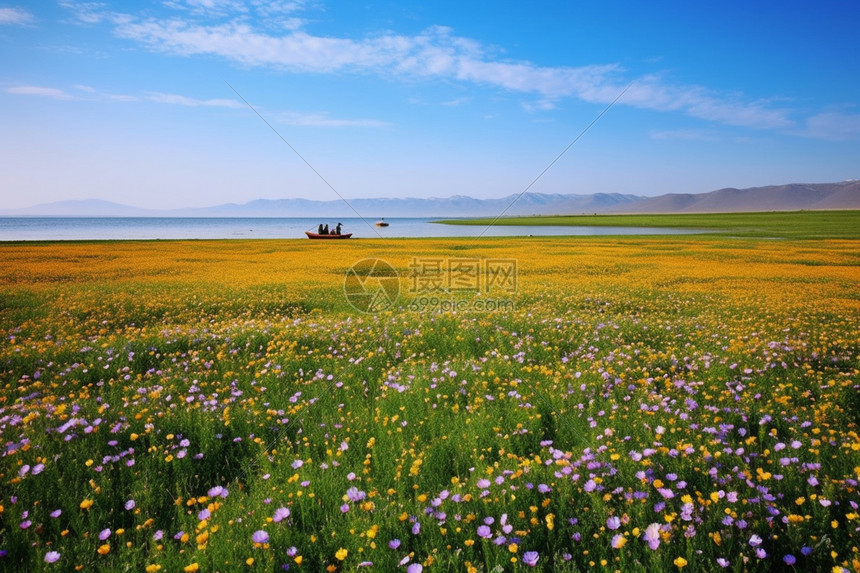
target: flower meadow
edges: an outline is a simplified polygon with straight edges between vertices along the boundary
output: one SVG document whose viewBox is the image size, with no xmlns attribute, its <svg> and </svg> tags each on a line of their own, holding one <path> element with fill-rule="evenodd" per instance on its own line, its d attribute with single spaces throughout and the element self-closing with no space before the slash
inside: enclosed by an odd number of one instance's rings
<svg viewBox="0 0 860 573">
<path fill-rule="evenodd" d="M 558 571 L 859 571 L 860 552 L 860 391 L 860 243 L 851 240 L 779 241 L 723 238 L 576 238 L 361 240 L 335 246 L 307 241 L 228 241 L 2 244 L 0 274 L 0 568 L 4 571 Z M 357 260 L 379 256 L 406 275 L 415 256 L 517 259 L 516 309 L 499 312 L 413 312 L 404 291 L 400 305 L 371 315 L 352 310 L 342 291 L 344 273 Z"/>
</svg>

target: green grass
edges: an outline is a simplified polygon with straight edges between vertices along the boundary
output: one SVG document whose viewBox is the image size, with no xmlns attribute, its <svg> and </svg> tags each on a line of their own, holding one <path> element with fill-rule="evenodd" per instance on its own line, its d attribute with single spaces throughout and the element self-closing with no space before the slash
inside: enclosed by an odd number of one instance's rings
<svg viewBox="0 0 860 573">
<path fill-rule="evenodd" d="M 726 232 L 736 236 L 768 238 L 819 239 L 825 238 L 842 239 L 860 239 L 860 211 L 854 210 L 837 211 L 806 211 L 710 214 L 642 214 L 620 215 L 566 215 L 544 216 L 506 217 L 495 220 L 487 218 L 440 220 L 434 222 L 453 225 L 499 225 L 622 227 L 656 227 Z"/>
</svg>

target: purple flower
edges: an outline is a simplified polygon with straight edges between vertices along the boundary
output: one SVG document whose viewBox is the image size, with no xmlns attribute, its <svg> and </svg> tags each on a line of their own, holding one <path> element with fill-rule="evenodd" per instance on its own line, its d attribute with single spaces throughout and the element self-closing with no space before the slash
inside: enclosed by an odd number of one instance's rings
<svg viewBox="0 0 860 573">
<path fill-rule="evenodd" d="M 722 568 L 726 568 L 730 565 L 729 561 L 723 558 L 717 558 L 717 564 Z"/>
<path fill-rule="evenodd" d="M 264 544 L 269 541 L 269 537 L 268 533 L 262 530 L 257 530 L 252 534 L 252 539 L 254 543 Z"/>
<path fill-rule="evenodd" d="M 198 512 L 197 518 L 201 521 L 206 520 L 211 516 L 211 511 L 207 508 L 205 508 Z"/>
<path fill-rule="evenodd" d="M 359 491 L 356 487 L 352 487 L 347 490 L 346 495 L 349 500 L 354 502 L 360 501 L 366 498 L 366 493 L 360 490 Z"/>
<path fill-rule="evenodd" d="M 529 551 L 523 554 L 522 560 L 525 564 L 531 567 L 535 567 L 539 559 L 539 554 L 535 551 Z"/>
<path fill-rule="evenodd" d="M 481 538 L 489 539 L 492 535 L 491 528 L 486 525 L 482 525 L 477 528 L 477 533 Z"/>
<path fill-rule="evenodd" d="M 288 508 L 280 507 L 274 512 L 273 519 L 274 523 L 279 523 L 290 516 L 290 512 Z"/>
<path fill-rule="evenodd" d="M 103 541 L 107 539 L 111 534 L 111 530 L 108 528 L 106 528 L 99 533 L 99 540 Z"/>
<path fill-rule="evenodd" d="M 756 534 L 754 534 L 750 537 L 749 541 L 749 545 L 753 547 L 758 547 L 762 542 L 762 538 Z"/>
<path fill-rule="evenodd" d="M 647 542 L 648 545 L 651 550 L 655 550 L 659 547 L 660 543 L 660 525 L 657 523 L 651 523 L 646 529 L 643 535 L 643 539 Z"/>
<path fill-rule="evenodd" d="M 293 469 L 297 469 L 303 466 L 304 464 L 305 463 L 301 460 L 296 460 L 292 462 L 291 466 Z"/>
<path fill-rule="evenodd" d="M 50 515 L 53 518 L 57 518 L 62 514 L 62 510 L 60 509 L 58 509 L 51 512 Z"/>
<path fill-rule="evenodd" d="M 607 519 L 606 524 L 607 528 L 611 530 L 616 530 L 620 527 L 621 523 L 620 518 L 616 516 L 612 516 Z"/>
<path fill-rule="evenodd" d="M 412 534 L 417 535 L 420 533 L 421 527 L 420 522 L 416 522 L 412 527 L 411 532 L 412 530 Z"/>
<path fill-rule="evenodd" d="M 807 546 L 803 546 L 801 549 L 801 554 L 804 556 L 808 556 L 813 552 L 812 548 Z"/>
<path fill-rule="evenodd" d="M 349 511 L 350 507 L 347 503 L 345 503 L 340 506 L 340 509 L 342 513 L 346 513 Z"/>
<path fill-rule="evenodd" d="M 407 573 L 420 573 L 423 571 L 423 567 L 421 564 L 415 563 L 411 563 L 407 568 Z"/>
<path fill-rule="evenodd" d="M 790 554 L 786 554 L 783 558 L 783 561 L 787 564 L 785 565 L 791 566 L 795 564 L 796 563 L 796 559 L 794 555 Z"/>
<path fill-rule="evenodd" d="M 286 553 L 289 557 L 293 557 L 297 555 L 298 551 L 296 547 L 295 546 L 291 546 L 291 547 L 287 549 Z"/>
<path fill-rule="evenodd" d="M 401 542 L 400 540 L 395 538 L 389 541 L 388 545 L 390 549 L 395 550 L 400 546 Z"/>
<path fill-rule="evenodd" d="M 136 503 L 133 499 L 129 499 L 125 504 L 124 506 L 127 511 L 130 511 L 135 508 L 136 504 Z"/>
<path fill-rule="evenodd" d="M 56 551 L 48 551 L 43 558 L 46 563 L 54 563 L 60 559 L 61 554 Z"/>
<path fill-rule="evenodd" d="M 217 497 L 226 498 L 228 495 L 228 490 L 221 486 L 216 486 L 209 489 L 207 493 L 209 497 Z"/>
</svg>

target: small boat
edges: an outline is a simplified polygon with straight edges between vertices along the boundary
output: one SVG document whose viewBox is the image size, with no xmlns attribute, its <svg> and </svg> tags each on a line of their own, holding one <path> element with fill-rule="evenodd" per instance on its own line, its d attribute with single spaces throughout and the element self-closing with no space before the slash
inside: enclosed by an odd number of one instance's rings
<svg viewBox="0 0 860 573">
<path fill-rule="evenodd" d="M 305 233 L 309 239 L 349 239 L 352 235 L 352 233 L 340 234 L 324 234 L 314 233 L 309 231 L 305 231 Z"/>
<path fill-rule="evenodd" d="M 378 227 L 388 227 L 389 225 L 389 223 L 384 220 L 384 218 L 383 218 L 375 223 L 375 225 Z"/>
</svg>

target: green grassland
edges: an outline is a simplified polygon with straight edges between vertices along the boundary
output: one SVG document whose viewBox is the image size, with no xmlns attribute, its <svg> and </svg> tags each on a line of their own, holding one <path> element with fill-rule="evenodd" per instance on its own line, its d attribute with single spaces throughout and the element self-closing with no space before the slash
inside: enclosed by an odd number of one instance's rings
<svg viewBox="0 0 860 573">
<path fill-rule="evenodd" d="M 436 223 L 456 225 L 504 225 L 622 227 L 658 227 L 726 232 L 737 236 L 809 239 L 831 238 L 860 239 L 860 211 L 852 210 L 837 211 L 808 211 L 706 214 L 641 214 L 619 215 L 569 215 L 516 217 L 461 219 L 441 220 Z"/>
</svg>

